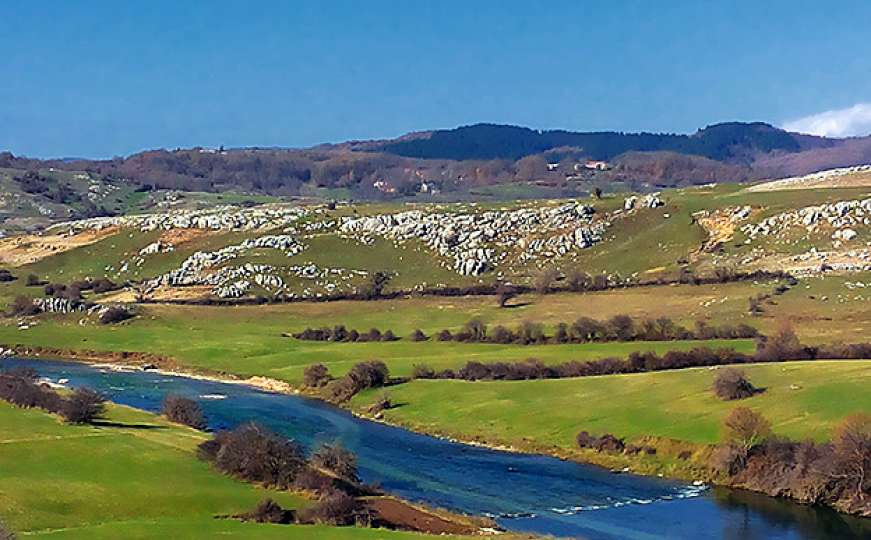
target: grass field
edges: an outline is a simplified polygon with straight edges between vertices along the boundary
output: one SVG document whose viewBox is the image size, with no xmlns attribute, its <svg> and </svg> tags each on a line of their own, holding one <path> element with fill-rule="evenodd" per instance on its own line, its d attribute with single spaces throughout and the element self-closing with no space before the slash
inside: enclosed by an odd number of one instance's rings
<svg viewBox="0 0 871 540">
<path fill-rule="evenodd" d="M 773 297 L 761 318 L 747 315 L 747 298 L 771 290 L 771 283 L 735 283 L 722 285 L 649 287 L 582 294 L 525 295 L 514 300 L 515 308 L 499 309 L 492 297 L 412 298 L 372 302 L 301 303 L 281 305 L 224 307 L 155 305 L 141 306 L 139 318 L 111 327 L 97 324 L 93 315 L 44 316 L 21 330 L 16 319 L 0 319 L 0 344 L 41 346 L 83 350 L 149 352 L 174 358 L 184 366 L 222 371 L 242 375 L 263 375 L 298 383 L 305 365 L 319 361 L 328 365 L 333 373 L 340 376 L 355 362 L 379 358 L 387 363 L 395 376 L 409 375 L 415 364 L 427 363 L 434 368 L 458 367 L 469 360 L 491 361 L 536 358 L 550 362 L 624 355 L 636 350 L 664 351 L 698 346 L 731 347 L 748 353 L 754 347 L 750 340 L 529 346 L 400 341 L 391 343 L 338 343 L 301 341 L 281 335 L 307 328 L 342 324 L 362 332 L 374 327 L 405 337 L 418 327 L 431 336 L 445 327 L 455 331 L 475 316 L 490 325 L 515 326 L 523 321 L 541 322 L 550 333 L 558 322 L 571 322 L 583 315 L 602 320 L 622 312 L 640 318 L 667 316 L 691 328 L 698 318 L 713 324 L 749 323 L 767 334 L 788 320 L 806 342 L 860 341 L 866 339 L 871 313 L 871 304 L 859 289 L 849 289 L 844 284 L 869 277 L 861 274 L 853 277 L 831 277 L 804 281 L 785 294 Z"/>
<path fill-rule="evenodd" d="M 721 420 L 735 406 L 748 406 L 760 412 L 771 421 L 775 433 L 797 439 L 828 440 L 831 436 L 833 426 L 845 416 L 855 411 L 871 411 L 871 361 L 825 361 L 741 366 L 755 386 L 766 388 L 764 393 L 739 402 L 725 402 L 716 398 L 711 391 L 715 370 L 702 368 L 650 373 L 553 380 L 480 382 L 419 380 L 389 388 L 390 399 L 399 406 L 384 413 L 387 420 L 416 429 L 470 440 L 476 439 L 520 447 L 556 448 L 563 452 L 575 450 L 575 437 L 582 429 L 598 435 L 607 432 L 630 439 L 649 436 L 707 444 L 719 441 Z M 370 391 L 354 398 L 354 407 L 365 409 L 380 391 Z"/>
<path fill-rule="evenodd" d="M 22 410 L 0 402 L 0 518 L 23 536 L 72 539 L 123 538 L 143 539 L 225 537 L 240 538 L 343 539 L 410 539 L 424 536 L 379 530 L 317 526 L 275 526 L 216 519 L 216 515 L 250 511 L 264 498 L 271 497 L 287 508 L 297 508 L 307 504 L 305 500 L 285 492 L 269 491 L 225 477 L 194 457 L 195 447 L 209 435 L 169 423 L 151 414 L 119 406 L 110 406 L 105 423 L 97 426 L 72 426 L 61 424 L 56 417 L 38 410 Z"/>
</svg>

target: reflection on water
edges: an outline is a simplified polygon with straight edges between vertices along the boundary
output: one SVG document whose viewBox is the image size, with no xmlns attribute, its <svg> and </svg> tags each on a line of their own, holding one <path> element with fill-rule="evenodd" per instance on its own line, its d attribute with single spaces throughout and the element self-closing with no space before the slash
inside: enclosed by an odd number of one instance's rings
<svg viewBox="0 0 871 540">
<path fill-rule="evenodd" d="M 177 393 L 200 400 L 212 429 L 230 428 L 254 419 L 310 448 L 321 442 L 339 441 L 357 454 L 362 478 L 409 499 L 469 513 L 491 515 L 507 529 L 559 536 L 577 536 L 593 540 L 667 540 L 683 538 L 705 540 L 802 540 L 868 538 L 868 520 L 851 520 L 831 512 L 729 490 L 708 490 L 672 481 L 612 473 L 599 468 L 546 457 L 500 452 L 454 443 L 355 418 L 343 411 L 311 399 L 265 392 L 244 385 L 213 382 L 140 371 L 121 372 L 74 363 L 2 359 L 0 367 L 28 366 L 53 382 L 68 378 L 70 386 L 89 386 L 104 393 L 111 401 L 157 412 L 166 393 Z"/>
</svg>

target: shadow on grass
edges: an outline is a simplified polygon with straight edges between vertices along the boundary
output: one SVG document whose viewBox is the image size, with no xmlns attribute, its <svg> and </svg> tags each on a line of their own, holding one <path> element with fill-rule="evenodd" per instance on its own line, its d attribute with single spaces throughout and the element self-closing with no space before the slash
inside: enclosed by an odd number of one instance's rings
<svg viewBox="0 0 871 540">
<path fill-rule="evenodd" d="M 146 430 L 166 429 L 166 426 L 157 425 L 155 424 L 133 423 L 127 423 L 104 420 L 95 420 L 91 424 L 96 427 L 115 428 Z"/>
</svg>

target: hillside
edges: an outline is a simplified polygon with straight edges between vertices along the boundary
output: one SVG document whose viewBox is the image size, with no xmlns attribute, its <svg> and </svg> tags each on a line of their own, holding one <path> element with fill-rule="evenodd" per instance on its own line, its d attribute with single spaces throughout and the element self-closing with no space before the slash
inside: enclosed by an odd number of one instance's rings
<svg viewBox="0 0 871 540">
<path fill-rule="evenodd" d="M 260 148 L 151 150 L 112 160 L 40 160 L 0 152 L 0 179 L 7 194 L 0 202 L 4 220 L 22 229 L 49 221 L 121 213 L 161 199 L 169 192 L 229 193 L 244 196 L 294 197 L 343 200 L 395 200 L 429 202 L 486 201 L 587 196 L 593 192 L 646 191 L 719 182 L 740 182 L 806 174 L 833 167 L 863 165 L 871 161 L 871 138 L 831 139 L 787 132 L 763 123 L 715 123 L 692 134 L 544 131 L 515 126 L 480 124 L 453 129 L 414 133 L 388 141 L 354 141 L 302 149 Z"/>
</svg>

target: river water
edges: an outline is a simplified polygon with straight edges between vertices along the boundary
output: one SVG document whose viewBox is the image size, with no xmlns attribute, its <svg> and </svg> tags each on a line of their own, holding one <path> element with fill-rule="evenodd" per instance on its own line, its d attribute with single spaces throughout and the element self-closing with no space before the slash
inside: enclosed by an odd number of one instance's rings
<svg viewBox="0 0 871 540">
<path fill-rule="evenodd" d="M 213 430 L 225 429 L 253 419 L 309 448 L 320 443 L 338 441 L 357 454 L 362 480 L 380 484 L 385 490 L 408 499 L 463 512 L 493 516 L 505 529 L 593 540 L 664 540 L 668 539 L 729 540 L 807 540 L 871 538 L 871 521 L 847 517 L 828 510 L 803 506 L 750 493 L 625 474 L 615 474 L 596 467 L 545 457 L 503 452 L 450 442 L 356 418 L 344 411 L 312 399 L 266 392 L 246 385 L 202 380 L 143 371 L 117 371 L 78 363 L 7 358 L 0 360 L 0 368 L 29 367 L 53 383 L 65 378 L 69 387 L 87 386 L 103 393 L 110 401 L 150 411 L 158 411 L 165 394 L 176 393 L 199 400 Z"/>
</svg>

